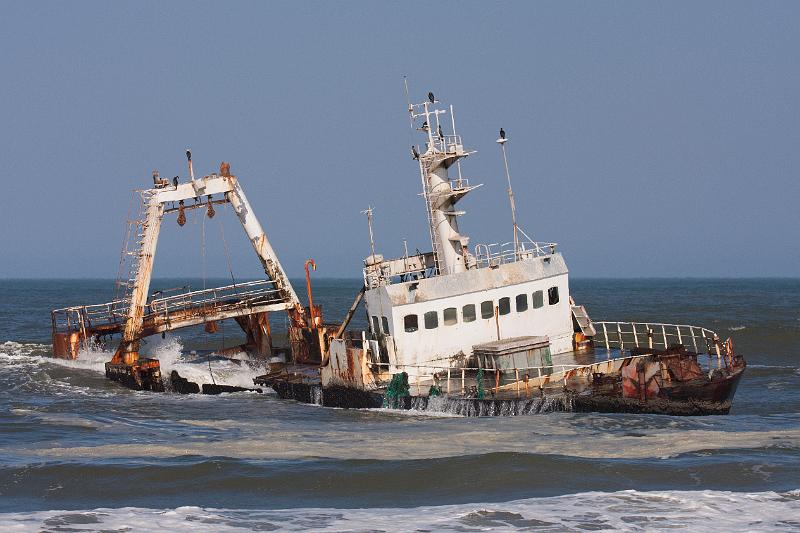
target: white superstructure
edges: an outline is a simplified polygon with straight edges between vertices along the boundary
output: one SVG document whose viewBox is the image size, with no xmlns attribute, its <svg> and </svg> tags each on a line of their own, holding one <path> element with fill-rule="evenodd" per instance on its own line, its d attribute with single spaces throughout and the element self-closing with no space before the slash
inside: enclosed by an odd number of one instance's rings
<svg viewBox="0 0 800 533">
<path fill-rule="evenodd" d="M 465 214 L 455 206 L 466 194 L 477 188 L 461 177 L 460 160 L 474 152 L 466 151 L 456 130 L 452 107 L 443 110 L 430 92 L 427 102 L 408 105 L 412 121 L 426 137 L 424 152 L 412 146 L 413 157 L 418 160 L 430 232 L 432 252 L 387 260 L 374 252 L 365 260 L 364 277 L 366 289 L 364 297 L 372 334 L 380 343 L 381 360 L 392 370 L 400 368 L 412 375 L 426 373 L 424 367 L 448 363 L 455 366 L 468 360 L 475 345 L 498 340 L 524 336 L 548 337 L 552 355 L 573 350 L 573 323 L 566 263 L 554 243 L 535 243 L 518 228 L 514 215 L 514 240 L 506 245 L 478 245 L 470 252 L 469 238 L 459 230 L 458 218 Z"/>
</svg>

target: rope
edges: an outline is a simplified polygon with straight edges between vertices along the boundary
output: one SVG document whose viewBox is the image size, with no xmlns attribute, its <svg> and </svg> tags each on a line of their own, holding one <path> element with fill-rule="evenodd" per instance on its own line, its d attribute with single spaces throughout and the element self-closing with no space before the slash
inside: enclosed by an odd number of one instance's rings
<svg viewBox="0 0 800 533">
<path fill-rule="evenodd" d="M 205 217 L 202 217 L 201 232 L 201 259 L 202 265 L 203 287 L 204 291 L 207 287 L 206 286 L 206 262 L 205 239 Z"/>
<path fill-rule="evenodd" d="M 206 257 L 205 234 L 205 218 L 203 215 L 201 226 L 201 259 L 202 267 L 203 287 L 204 291 L 207 287 Z M 207 364 L 212 382 L 212 384 L 216 385 L 215 379 L 213 373 L 210 360 L 210 353 L 207 353 Z M 224 336 L 223 341 L 224 343 Z"/>
<path fill-rule="evenodd" d="M 225 351 L 225 321 L 223 320 L 219 320 L 220 324 L 221 324 L 220 328 L 222 331 L 222 348 L 220 348 L 220 350 Z"/>
<path fill-rule="evenodd" d="M 210 376 L 214 385 L 216 385 L 216 383 L 213 374 L 210 361 L 210 353 L 207 353 L 207 362 Z"/>
<path fill-rule="evenodd" d="M 232 269 L 231 256 L 227 242 L 224 232 L 224 225 L 222 219 L 220 219 L 220 228 L 222 240 L 224 245 L 229 272 L 231 277 L 232 283 L 235 288 L 236 282 Z M 230 205 L 226 203 L 226 208 Z"/>
</svg>

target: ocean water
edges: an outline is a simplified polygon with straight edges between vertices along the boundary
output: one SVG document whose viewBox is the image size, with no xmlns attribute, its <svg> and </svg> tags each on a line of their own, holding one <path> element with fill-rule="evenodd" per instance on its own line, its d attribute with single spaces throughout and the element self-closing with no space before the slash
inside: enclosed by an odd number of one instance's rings
<svg viewBox="0 0 800 533">
<path fill-rule="evenodd" d="M 188 529 L 199 531 L 496 531 L 515 530 L 576 531 L 681 529 L 691 531 L 800 531 L 800 320 L 800 280 L 673 280 L 571 280 L 572 294 L 594 319 L 657 321 L 702 325 L 734 339 L 737 351 L 745 354 L 749 364 L 729 416 L 709 417 L 556 413 L 526 417 L 472 419 L 380 410 L 340 410 L 280 401 L 272 394 L 239 393 L 212 397 L 132 392 L 106 380 L 102 368 L 111 351 L 84 352 L 76 362 L 50 359 L 50 308 L 81 303 L 99 303 L 110 298 L 113 283 L 107 280 L 0 280 L 0 531 L 141 531 Z M 162 360 L 162 366 L 198 381 L 247 385 L 263 370 L 217 358 L 212 352 L 242 338 L 233 322 L 212 337 L 195 328 L 148 341 L 146 351 Z M 330 320 L 341 320 L 358 288 L 359 280 L 316 280 L 314 297 Z M 157 280 L 157 288 L 183 285 L 183 280 Z M 365 326 L 363 313 L 358 313 L 354 326 Z M 277 336 L 285 324 L 275 316 Z"/>
</svg>

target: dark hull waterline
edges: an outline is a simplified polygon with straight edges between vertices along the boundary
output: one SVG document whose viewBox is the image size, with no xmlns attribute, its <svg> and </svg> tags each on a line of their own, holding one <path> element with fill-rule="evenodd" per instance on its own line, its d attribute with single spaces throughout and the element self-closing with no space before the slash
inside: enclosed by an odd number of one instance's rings
<svg viewBox="0 0 800 533">
<path fill-rule="evenodd" d="M 546 392 L 533 398 L 478 398 L 410 396 L 397 399 L 391 407 L 398 409 L 449 413 L 464 416 L 511 416 L 541 414 L 553 412 L 643 413 L 669 415 L 721 415 L 729 413 L 737 387 L 745 368 L 737 368 L 724 376 L 711 380 L 698 380 L 693 383 L 683 383 L 671 390 L 662 390 L 662 396 L 642 399 L 590 390 L 578 393 L 567 390 Z M 342 386 L 323 387 L 318 384 L 300 383 L 274 379 L 269 384 L 280 398 L 335 408 L 376 408 L 387 407 L 383 393 Z"/>
</svg>

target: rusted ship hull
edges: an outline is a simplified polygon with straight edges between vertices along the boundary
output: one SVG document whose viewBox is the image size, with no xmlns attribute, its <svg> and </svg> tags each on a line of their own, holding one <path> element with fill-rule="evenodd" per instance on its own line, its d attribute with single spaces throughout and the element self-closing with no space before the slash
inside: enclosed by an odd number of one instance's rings
<svg viewBox="0 0 800 533">
<path fill-rule="evenodd" d="M 255 383 L 272 387 L 279 398 L 337 408 L 374 408 L 389 407 L 393 409 L 444 412 L 464 416 L 512 416 L 562 412 L 642 413 L 680 416 L 723 415 L 729 413 L 738 384 L 745 370 L 744 361 L 740 359 L 732 367 L 715 372 L 709 377 L 660 384 L 656 394 L 648 394 L 646 381 L 641 389 L 643 394 L 632 397 L 630 385 L 622 372 L 615 376 L 597 376 L 593 385 L 578 391 L 568 387 L 545 389 L 534 393 L 533 397 L 511 398 L 489 395 L 483 399 L 462 397 L 410 395 L 387 401 L 385 393 L 380 391 L 368 391 L 354 387 L 336 385 L 323 388 L 319 383 L 302 383 L 279 377 L 263 377 Z M 655 358 L 649 363 L 658 363 L 659 359 Z"/>
<path fill-rule="evenodd" d="M 165 391 L 160 370 L 160 365 L 159 361 L 155 359 L 139 358 L 134 364 L 116 363 L 112 361 L 105 364 L 106 376 L 110 380 L 118 382 L 128 388 L 135 390 L 146 390 L 154 392 L 161 392 Z"/>
<path fill-rule="evenodd" d="M 687 416 L 706 415 L 724 415 L 729 413 L 736 390 L 745 368 L 741 369 L 722 378 L 707 381 L 682 384 L 662 395 L 650 398 L 643 399 L 611 395 L 600 392 L 584 395 L 576 395 L 574 399 L 574 411 L 581 412 L 643 413 Z"/>
</svg>

